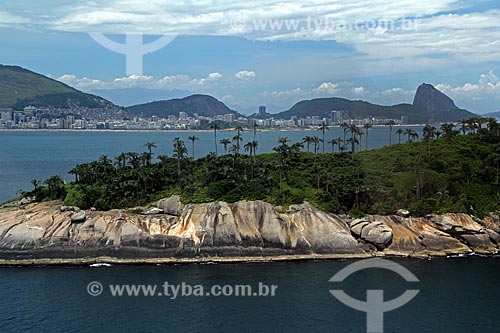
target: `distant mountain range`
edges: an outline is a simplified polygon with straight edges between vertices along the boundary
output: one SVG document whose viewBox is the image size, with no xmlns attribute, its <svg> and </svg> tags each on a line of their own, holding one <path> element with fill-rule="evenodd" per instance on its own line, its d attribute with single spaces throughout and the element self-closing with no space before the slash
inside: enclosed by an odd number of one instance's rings
<svg viewBox="0 0 500 333">
<path fill-rule="evenodd" d="M 213 117 L 218 115 L 233 114 L 237 116 L 241 116 L 237 111 L 232 110 L 223 103 L 211 96 L 205 95 L 193 95 L 180 99 L 175 99 L 163 101 L 159 101 L 133 106 L 127 108 L 126 110 L 130 113 L 138 116 L 147 117 L 156 116 L 166 118 L 170 115 L 179 116 L 179 112 L 186 112 L 188 116 L 194 116 L 194 113 L 198 113 L 199 116 Z"/>
<path fill-rule="evenodd" d="M 117 106 L 101 97 L 94 95 L 84 93 L 58 81 L 17 66 L 8 66 L 0 65 L 0 107 L 12 107 L 18 109 L 31 105 L 39 107 L 73 108 L 77 107 L 100 108 L 118 108 Z"/>
<path fill-rule="evenodd" d="M 497 112 L 489 113 L 483 115 L 483 117 L 488 118 L 500 118 L 500 111 Z"/>
<path fill-rule="evenodd" d="M 391 106 L 383 106 L 374 104 L 364 101 L 353 101 L 341 98 L 321 98 L 299 102 L 293 106 L 290 110 L 276 114 L 274 117 L 288 119 L 293 116 L 301 118 L 309 116 L 319 116 L 322 118 L 330 118 L 332 110 L 345 111 L 352 118 L 358 118 L 383 117 L 391 119 L 399 119 L 403 116 L 407 116 L 410 123 L 425 123 L 448 122 L 457 121 L 463 119 L 467 119 L 477 116 L 467 110 L 459 109 L 450 98 L 429 84 L 422 84 L 417 90 L 413 104 L 402 104 Z"/>
<path fill-rule="evenodd" d="M 106 89 L 92 90 L 91 93 L 102 97 L 118 105 L 127 106 L 125 107 L 141 104 L 148 103 L 152 101 L 169 100 L 167 99 L 182 98 L 193 94 L 188 91 L 175 89 L 173 90 L 166 90 L 142 88 L 125 88 L 123 89 Z"/>
<path fill-rule="evenodd" d="M 289 119 L 293 116 L 304 118 L 310 116 L 318 116 L 322 118 L 330 118 L 333 110 L 345 111 L 352 118 L 367 118 L 374 117 L 378 118 L 399 119 L 403 116 L 407 116 L 410 123 L 426 123 L 449 122 L 475 117 L 475 114 L 457 107 L 453 100 L 429 84 L 422 84 L 417 90 L 413 104 L 402 104 L 391 106 L 382 106 L 363 101 L 354 101 L 337 97 L 307 100 L 299 102 L 287 111 L 267 116 L 279 119 Z M 92 108 L 118 109 L 120 108 L 108 100 L 99 96 L 81 92 L 65 84 L 17 66 L 8 66 L 0 65 L 0 107 L 12 107 L 16 109 L 21 109 L 29 105 L 40 107 L 77 108 L 85 107 Z M 213 117 L 218 115 L 231 114 L 242 116 L 240 114 L 212 96 L 204 95 L 192 95 L 183 98 L 179 98 L 134 105 L 126 108 L 129 114 L 138 116 L 147 117 L 157 116 L 166 118 L 170 115 L 178 116 L 180 112 L 185 112 L 192 117 L 196 113 L 201 116 Z M 189 93 L 181 90 L 166 91 L 132 88 L 131 89 L 101 90 L 97 92 L 115 100 L 121 99 L 121 105 L 131 104 L 152 98 L 169 98 L 170 94 L 182 95 Z M 486 115 L 488 117 L 500 116 L 500 112 Z M 144 95 L 139 99 L 133 96 L 141 95 L 141 91 Z M 123 96 L 130 94 L 128 100 Z"/>
</svg>

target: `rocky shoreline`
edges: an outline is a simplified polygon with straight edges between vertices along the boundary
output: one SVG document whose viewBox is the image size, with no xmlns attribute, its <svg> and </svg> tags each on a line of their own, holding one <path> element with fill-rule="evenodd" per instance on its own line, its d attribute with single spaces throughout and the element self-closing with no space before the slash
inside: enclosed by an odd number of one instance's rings
<svg viewBox="0 0 500 333">
<path fill-rule="evenodd" d="M 114 210 L 103 212 L 93 210 L 83 211 L 73 207 L 65 207 L 59 202 L 34 203 L 0 208 L 0 265 L 90 265 L 104 262 L 115 264 L 176 264 L 191 263 L 273 261 L 367 258 L 375 256 L 434 257 L 475 254 L 494 255 L 500 253 L 500 220 L 496 215 L 480 219 L 464 214 L 431 215 L 424 217 L 411 217 L 405 212 L 389 216 L 368 216 L 358 219 L 324 213 L 308 203 L 282 208 L 260 201 L 243 201 L 230 204 L 222 202 L 183 205 L 177 195 L 159 201 L 139 214 L 134 211 Z"/>
</svg>

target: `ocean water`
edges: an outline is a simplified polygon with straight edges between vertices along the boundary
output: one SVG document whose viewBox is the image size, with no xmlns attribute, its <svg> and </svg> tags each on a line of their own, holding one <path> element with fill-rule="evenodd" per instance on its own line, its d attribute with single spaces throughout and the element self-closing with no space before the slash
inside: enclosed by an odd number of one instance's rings
<svg viewBox="0 0 500 333">
<path fill-rule="evenodd" d="M 89 162 L 95 160 L 103 155 L 113 158 L 124 152 L 134 151 L 139 152 L 145 151 L 144 144 L 148 142 L 155 142 L 158 147 L 155 151 L 155 156 L 166 154 L 172 156 L 172 143 L 175 137 L 179 137 L 185 141 L 190 157 L 192 153 L 192 146 L 188 138 L 193 132 L 59 132 L 55 131 L 39 132 L 17 131 L 0 131 L 0 204 L 15 197 L 18 190 L 31 190 L 32 186 L 29 182 L 34 179 L 44 180 L 54 175 L 59 175 L 64 180 L 73 181 L 73 176 L 67 173 L 77 164 Z M 258 153 L 270 153 L 280 137 L 287 137 L 293 142 L 300 142 L 305 135 L 322 137 L 322 132 L 314 131 L 266 131 L 258 132 L 256 138 L 259 143 Z M 204 156 L 215 149 L 214 136 L 213 132 L 196 132 L 200 140 L 195 142 L 195 158 Z M 369 130 L 368 148 L 378 148 L 389 144 L 389 127 L 375 127 Z M 343 136 L 343 130 L 335 128 L 324 133 L 326 141 Z M 235 135 L 234 131 L 229 132 L 219 131 L 217 137 L 217 141 L 224 138 L 231 138 Z M 253 132 L 242 132 L 244 142 L 253 141 Z M 392 143 L 396 143 L 398 139 L 395 133 L 396 129 L 394 126 Z M 218 144 L 218 154 L 223 153 L 223 146 Z M 365 137 L 362 137 L 362 148 L 366 149 Z M 325 144 L 325 151 L 331 151 L 331 146 Z M 420 133 L 422 127 L 414 127 Z"/>
<path fill-rule="evenodd" d="M 366 314 L 347 307 L 330 295 L 329 289 L 341 289 L 353 297 L 365 301 L 367 289 L 384 289 L 384 299 L 389 300 L 399 296 L 408 289 L 419 289 L 419 294 L 405 306 L 384 314 L 384 332 L 468 332 L 500 332 L 500 323 L 498 319 L 500 292 L 497 281 L 500 274 L 499 258 L 465 258 L 423 260 L 413 259 L 396 259 L 395 261 L 410 270 L 421 282 L 410 284 L 394 273 L 376 268 L 355 273 L 339 285 L 328 281 L 334 274 L 353 261 L 300 262 L 163 266 L 118 266 L 95 268 L 84 267 L 62 268 L 35 267 L 29 268 L 0 268 L 0 332 L 253 332 L 366 332 Z M 166 282 L 176 284 L 202 285 L 206 290 L 215 285 L 257 285 L 261 283 L 278 286 L 275 297 L 205 297 L 197 296 L 171 298 L 163 296 L 113 297 L 106 288 L 110 284 L 141 284 L 162 285 Z M 88 283 L 99 282 L 105 287 L 101 296 L 90 296 L 87 291 Z"/>
<path fill-rule="evenodd" d="M 420 289 L 418 296 L 402 308 L 384 314 L 385 332 L 500 332 L 500 324 L 498 320 L 500 292 L 498 285 L 500 274 L 500 258 L 465 258 L 422 260 L 394 259 L 409 270 L 421 281 L 411 285 L 395 274 L 378 268 L 355 273 L 340 285 L 328 282 L 331 277 L 353 261 L 339 261 L 157 266 L 67 267 L 0 267 L 0 332 L 253 332 L 366 332 L 366 314 L 343 305 L 329 293 L 329 289 L 342 289 L 354 298 L 365 301 L 367 289 L 384 289 L 384 299 L 389 300 L 399 296 L 407 289 Z M 75 164 L 92 161 L 103 154 L 113 157 L 124 151 L 142 151 L 145 142 L 156 142 L 158 146 L 156 154 L 171 154 L 171 142 L 177 135 L 185 140 L 192 133 L 72 132 L 9 132 L 0 132 L 0 202 L 12 198 L 18 189 L 30 189 L 30 179 L 44 179 L 56 173 L 71 181 L 67 173 Z M 260 283 L 278 286 L 276 296 L 258 297 L 179 297 L 175 299 L 164 296 L 111 296 L 108 285 L 151 285 L 160 288 L 166 282 L 172 285 L 202 285 L 206 290 L 215 285 L 251 285 L 255 287 Z M 270 152 L 279 137 L 287 137 L 296 142 L 306 135 L 321 135 L 317 131 L 258 132 L 259 152 Z M 202 156 L 213 150 L 213 132 L 195 134 L 201 138 L 196 143 L 196 157 Z M 388 144 L 388 128 L 373 128 L 370 132 L 370 149 Z M 100 296 L 90 296 L 87 289 L 91 282 L 100 282 L 104 289 Z M 342 136 L 340 129 L 327 132 L 327 139 Z M 220 132 L 217 138 L 231 137 L 235 134 Z M 245 141 L 252 140 L 253 134 L 244 132 Z"/>
</svg>

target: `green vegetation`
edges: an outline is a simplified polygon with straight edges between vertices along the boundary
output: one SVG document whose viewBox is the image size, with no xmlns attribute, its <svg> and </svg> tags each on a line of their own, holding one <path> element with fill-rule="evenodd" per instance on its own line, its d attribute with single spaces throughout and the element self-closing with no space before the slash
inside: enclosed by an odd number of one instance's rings
<svg viewBox="0 0 500 333">
<path fill-rule="evenodd" d="M 20 110 L 29 105 L 44 107 L 50 106 L 58 108 L 79 107 L 100 108 L 113 106 L 113 104 L 99 97 L 92 95 L 83 93 L 60 82 L 17 66 L 6 66 L 0 65 L 0 107 L 13 107 Z"/>
<path fill-rule="evenodd" d="M 158 101 L 132 106 L 127 108 L 127 111 L 135 115 L 139 115 L 145 117 L 149 117 L 156 116 L 166 118 L 170 115 L 179 116 L 179 112 L 184 112 L 192 118 L 196 112 L 200 116 L 213 117 L 218 115 L 233 114 L 239 117 L 239 114 L 229 108 L 223 103 L 211 96 L 205 95 L 194 95 L 183 98 L 162 101 Z"/>
<path fill-rule="evenodd" d="M 258 143 L 255 131 L 251 141 L 243 145 L 241 130 L 237 128 L 232 143 L 227 140 L 218 141 L 214 130 L 214 143 L 224 145 L 224 155 L 218 156 L 214 153 L 195 160 L 184 142 L 177 137 L 173 143 L 172 157 L 158 155 L 158 163 L 151 162 L 156 143 L 146 143 L 144 153 L 123 153 L 113 161 L 105 156 L 94 162 L 77 166 L 70 172 L 75 175 L 75 183 L 64 185 L 58 176 L 45 181 L 46 188 L 34 181 L 35 189 L 26 196 L 36 195 L 38 200 L 63 199 L 66 204 L 84 208 L 95 207 L 99 209 L 126 208 L 146 204 L 154 200 L 174 194 L 180 194 L 185 202 L 206 202 L 216 200 L 231 202 L 242 200 L 264 200 L 273 204 L 285 206 L 308 201 L 326 212 L 358 214 L 391 214 L 402 208 L 409 209 L 414 215 L 424 215 L 429 213 L 464 212 L 481 216 L 500 209 L 500 125 L 494 120 L 473 119 L 460 122 L 458 130 L 453 124 L 443 124 L 439 130 L 429 125 L 424 128 L 421 135 L 411 130 L 399 132 L 400 140 L 406 142 L 379 149 L 360 152 L 362 129 L 355 126 L 345 126 L 345 137 L 330 141 L 332 152 L 337 144 L 339 153 L 322 153 L 324 140 L 316 136 L 304 138 L 303 142 L 292 143 L 285 137 L 278 141 L 273 153 L 256 155 Z M 321 136 L 328 128 L 323 124 L 318 130 Z M 192 147 L 197 140 L 194 136 L 189 138 Z"/>
</svg>

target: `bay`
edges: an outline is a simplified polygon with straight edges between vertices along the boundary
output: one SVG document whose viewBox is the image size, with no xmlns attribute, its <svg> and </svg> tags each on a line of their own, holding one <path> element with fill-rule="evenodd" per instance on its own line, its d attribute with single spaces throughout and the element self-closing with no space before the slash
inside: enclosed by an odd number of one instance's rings
<svg viewBox="0 0 500 333">
<path fill-rule="evenodd" d="M 73 176 L 67 173 L 77 164 L 94 161 L 103 155 L 113 158 L 124 152 L 142 152 L 146 151 L 144 144 L 148 142 L 156 142 L 155 156 L 164 155 L 172 156 L 172 145 L 174 138 L 179 137 L 185 141 L 190 157 L 192 153 L 192 146 L 187 137 L 194 135 L 200 138 L 195 143 L 195 159 L 204 156 L 211 152 L 215 151 L 214 133 L 210 131 L 202 132 L 98 132 L 58 131 L 0 131 L 0 203 L 14 198 L 19 190 L 32 190 L 31 179 L 44 180 L 54 175 L 59 175 L 64 180 L 73 182 Z M 259 131 L 256 135 L 256 139 L 259 143 L 258 153 L 270 153 L 280 137 L 287 137 L 293 143 L 301 141 L 306 136 L 323 136 L 320 131 L 312 130 L 282 131 L 274 130 L 272 131 Z M 369 129 L 369 136 L 368 145 L 370 149 L 382 147 L 389 144 L 389 127 L 380 126 Z M 333 128 L 325 133 L 326 142 L 344 136 L 343 130 L 339 128 Z M 217 142 L 226 137 L 230 139 L 237 134 L 233 131 L 218 131 L 217 136 Z M 242 133 L 244 143 L 253 140 L 253 132 L 246 131 Z M 397 143 L 396 127 L 393 127 L 392 144 Z M 218 144 L 218 154 L 224 153 L 223 145 Z M 366 148 L 366 137 L 362 136 L 362 149 Z M 331 146 L 325 143 L 325 152 L 331 152 Z M 413 127 L 420 135 L 422 127 Z"/>
</svg>

